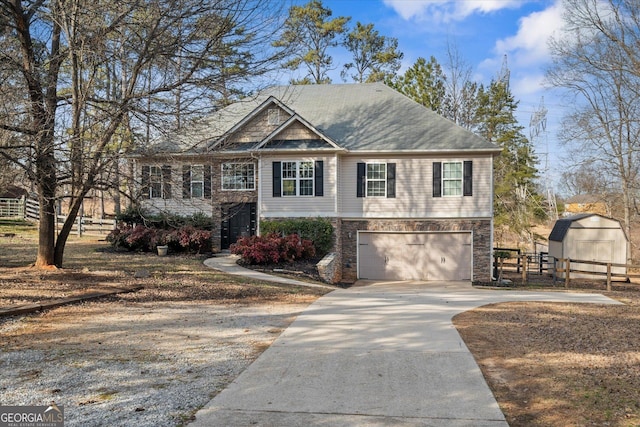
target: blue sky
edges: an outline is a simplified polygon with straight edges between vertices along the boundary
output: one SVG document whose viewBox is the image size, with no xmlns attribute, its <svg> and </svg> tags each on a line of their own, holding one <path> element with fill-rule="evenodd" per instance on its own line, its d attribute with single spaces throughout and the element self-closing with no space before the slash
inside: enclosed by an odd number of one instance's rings
<svg viewBox="0 0 640 427">
<path fill-rule="evenodd" d="M 561 170 L 561 150 L 556 142 L 558 124 L 564 113 L 565 108 L 556 93 L 544 88 L 544 71 L 550 60 L 547 45 L 548 38 L 560 29 L 562 24 L 560 1 L 471 0 L 455 1 L 425 0 L 323 0 L 323 4 L 333 11 L 333 16 L 352 16 L 351 26 L 358 22 L 372 23 L 382 35 L 398 38 L 399 50 L 404 53 L 403 70 L 412 65 L 418 57 L 435 57 L 441 65 L 445 65 L 447 44 L 455 45 L 463 58 L 473 70 L 473 80 L 487 84 L 499 74 L 506 54 L 511 77 L 511 89 L 515 99 L 519 101 L 518 119 L 524 128 L 525 135 L 529 136 L 531 115 L 539 108 L 543 97 L 547 113 L 547 132 L 532 139 L 540 160 L 539 169 L 543 172 L 547 152 L 550 177 L 556 182 Z M 350 59 L 337 50 L 333 53 L 335 63 L 342 64 Z M 342 82 L 337 68 L 331 75 L 334 83 Z M 294 0 L 295 4 L 305 4 L 307 0 Z"/>
</svg>

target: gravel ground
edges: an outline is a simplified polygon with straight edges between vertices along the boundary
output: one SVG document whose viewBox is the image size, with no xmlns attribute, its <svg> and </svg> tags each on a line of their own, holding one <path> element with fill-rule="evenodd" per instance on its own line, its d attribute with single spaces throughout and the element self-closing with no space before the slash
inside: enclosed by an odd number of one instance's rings
<svg viewBox="0 0 640 427">
<path fill-rule="evenodd" d="M 40 314 L 0 319 L 1 348 L 0 359 L 0 404 L 21 405 L 43 405 L 53 401 L 64 406 L 65 426 L 113 426 L 117 425 L 154 426 L 174 426 L 186 424 L 195 412 L 226 386 L 268 346 L 309 303 L 282 303 L 222 304 L 212 301 L 123 303 L 114 299 L 63 307 Z"/>
</svg>

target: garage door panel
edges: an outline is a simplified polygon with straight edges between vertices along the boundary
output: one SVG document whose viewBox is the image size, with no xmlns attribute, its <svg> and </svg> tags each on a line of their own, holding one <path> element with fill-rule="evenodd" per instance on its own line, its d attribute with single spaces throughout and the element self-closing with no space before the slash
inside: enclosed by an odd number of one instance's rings
<svg viewBox="0 0 640 427">
<path fill-rule="evenodd" d="M 360 278 L 380 280 L 471 280 L 471 234 L 467 232 L 460 233 L 359 233 L 359 246 L 358 261 Z"/>
</svg>

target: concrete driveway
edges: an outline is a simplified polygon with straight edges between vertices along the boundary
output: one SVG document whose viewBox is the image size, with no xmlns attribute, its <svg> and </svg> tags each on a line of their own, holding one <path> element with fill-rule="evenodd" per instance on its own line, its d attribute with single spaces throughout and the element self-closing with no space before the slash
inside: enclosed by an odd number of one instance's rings
<svg viewBox="0 0 640 427">
<path fill-rule="evenodd" d="M 334 291 L 322 297 L 304 311 L 258 359 L 196 415 L 193 426 L 508 426 L 473 357 L 451 323 L 452 317 L 461 312 L 487 304 L 509 301 L 548 301 L 617 304 L 617 302 L 598 294 L 551 292 L 500 291 L 473 288 L 469 283 L 460 283 L 370 282 L 347 289 Z"/>
</svg>

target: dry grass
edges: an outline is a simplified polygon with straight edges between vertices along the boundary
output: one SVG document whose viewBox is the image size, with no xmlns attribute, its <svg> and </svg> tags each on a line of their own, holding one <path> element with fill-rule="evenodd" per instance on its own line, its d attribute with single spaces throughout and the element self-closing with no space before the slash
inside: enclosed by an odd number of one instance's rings
<svg viewBox="0 0 640 427">
<path fill-rule="evenodd" d="M 624 302 L 621 306 L 545 303 L 507 303 L 488 306 L 461 314 L 454 319 L 456 326 L 478 362 L 511 426 L 640 426 L 640 292 L 619 287 L 613 292 L 598 291 Z M 16 232 L 15 224 L 4 228 L 0 222 L 0 305 L 59 297 L 100 285 L 143 285 L 144 290 L 111 298 L 104 302 L 105 308 L 114 304 L 130 305 L 169 302 L 181 303 L 213 301 L 217 304 L 303 303 L 311 301 L 326 291 L 315 288 L 299 288 L 237 279 L 208 269 L 202 265 L 203 256 L 160 258 L 151 254 L 114 253 L 106 243 L 93 240 L 72 238 L 68 245 L 64 270 L 43 272 L 28 266 L 35 258 L 36 240 L 34 231 L 22 226 L 13 238 L 3 234 Z M 64 313 L 82 316 L 83 307 L 65 309 Z M 136 277 L 136 273 L 144 272 L 146 277 Z"/>
<path fill-rule="evenodd" d="M 0 307 L 58 298 L 105 286 L 142 286 L 143 290 L 61 307 L 40 313 L 0 318 L 0 353 L 6 366 L 0 379 L 0 394 L 6 402 L 18 405 L 41 404 L 54 400 L 65 405 L 65 420 L 70 425 L 86 425 L 86 420 L 103 420 L 106 413 L 112 425 L 158 425 L 181 425 L 214 395 L 224 388 L 284 330 L 301 310 L 328 290 L 323 288 L 297 287 L 249 280 L 220 273 L 203 266 L 204 256 L 167 256 L 114 252 L 107 243 L 88 238 L 72 237 L 66 248 L 64 269 L 43 271 L 30 266 L 35 259 L 37 240 L 33 227 L 5 225 L 0 220 Z"/>
<path fill-rule="evenodd" d="M 640 426 L 640 292 L 617 292 L 607 294 L 627 304 L 619 306 L 580 304 L 540 303 L 505 303 L 487 306 L 458 315 L 454 320 L 455 325 L 475 357 L 511 426 Z"/>
<path fill-rule="evenodd" d="M 203 261 L 208 256 L 204 255 L 159 257 L 155 254 L 119 252 L 115 251 L 105 242 L 90 238 L 71 237 L 67 244 L 63 269 L 51 271 L 38 270 L 31 266 L 36 257 L 37 245 L 35 231 L 19 229 L 14 237 L 0 237 L 0 306 L 28 303 L 63 297 L 98 287 L 111 286 L 123 287 L 132 286 L 142 286 L 143 290 L 129 294 L 123 294 L 119 298 L 132 302 L 157 301 L 186 301 L 209 300 L 246 303 L 271 301 L 278 302 L 308 302 L 327 292 L 318 288 L 294 287 L 249 280 L 220 273 L 203 266 Z M 4 236 L 3 226 L 0 222 L 0 235 Z"/>
</svg>

